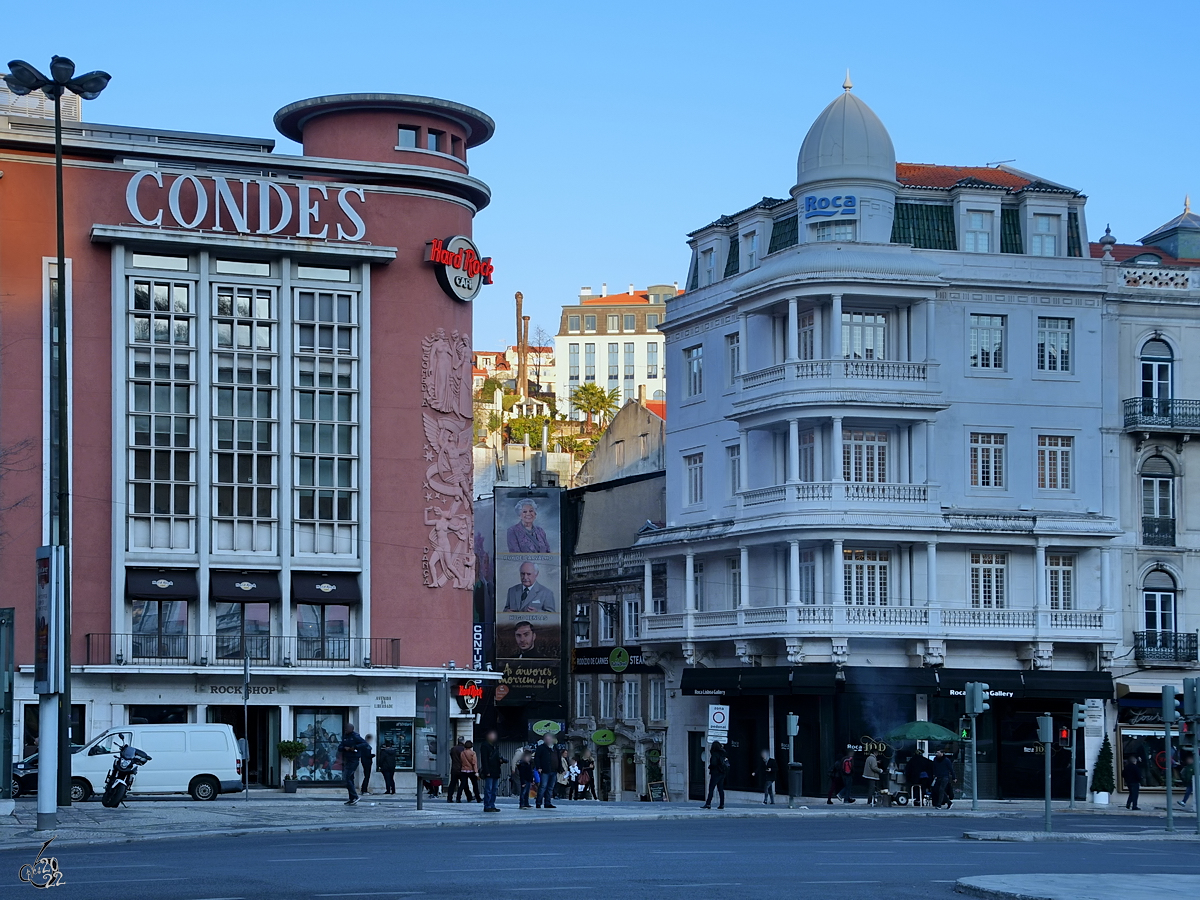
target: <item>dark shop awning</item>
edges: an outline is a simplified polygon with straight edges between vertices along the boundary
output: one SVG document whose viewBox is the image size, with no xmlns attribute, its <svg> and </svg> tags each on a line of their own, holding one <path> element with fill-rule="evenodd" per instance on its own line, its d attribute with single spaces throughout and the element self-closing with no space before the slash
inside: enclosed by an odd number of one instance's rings
<svg viewBox="0 0 1200 900">
<path fill-rule="evenodd" d="M 737 667 L 685 669 L 682 674 L 681 689 L 684 695 L 700 696 L 704 695 L 757 696 L 791 694 L 833 694 L 835 689 L 835 670 L 831 665 L 798 667 Z"/>
<path fill-rule="evenodd" d="M 139 599 L 168 599 L 183 600 L 198 598 L 198 584 L 195 570 L 175 569 L 139 569 L 129 568 L 126 574 L 126 592 L 128 597 Z"/>
<path fill-rule="evenodd" d="M 684 695 L 718 695 L 725 694 L 736 695 L 739 691 L 739 682 L 740 668 L 691 668 L 683 670 L 681 678 L 681 690 Z"/>
<path fill-rule="evenodd" d="M 238 602 L 272 601 L 281 599 L 279 573 L 272 571 L 234 571 L 210 570 L 210 592 L 213 599 Z"/>
<path fill-rule="evenodd" d="M 358 573 L 292 572 L 292 602 L 336 604 L 356 603 L 362 600 Z"/>
<path fill-rule="evenodd" d="M 1114 698 L 1114 685 L 1111 673 L 1091 671 L 1031 671 L 1025 673 L 1025 697 L 1033 699 L 1085 699 L 1092 698 L 1110 700 Z"/>
</svg>

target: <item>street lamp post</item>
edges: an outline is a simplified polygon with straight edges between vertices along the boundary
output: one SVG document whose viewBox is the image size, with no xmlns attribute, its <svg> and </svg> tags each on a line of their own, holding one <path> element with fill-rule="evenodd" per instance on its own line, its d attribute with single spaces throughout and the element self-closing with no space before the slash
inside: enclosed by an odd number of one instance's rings
<svg viewBox="0 0 1200 900">
<path fill-rule="evenodd" d="M 50 78 L 22 59 L 10 61 L 4 80 L 12 93 L 21 96 L 40 90 L 53 101 L 55 118 L 56 223 L 57 263 L 50 297 L 52 393 L 56 401 L 56 414 L 51 417 L 51 457 L 47 503 L 50 514 L 50 544 L 62 547 L 62 566 L 57 575 L 62 587 L 62 627 L 58 633 L 61 680 L 57 694 L 42 695 L 39 718 L 39 746 L 43 752 L 39 752 L 39 771 L 52 773 L 39 779 L 39 791 L 57 797 L 57 805 L 71 805 L 70 729 L 70 532 L 69 473 L 70 453 L 67 379 L 66 282 L 65 259 L 61 98 L 67 89 L 85 99 L 96 99 L 112 78 L 101 70 L 75 77 L 75 63 L 66 57 L 53 56 L 50 65 Z M 39 797 L 37 830 L 52 829 L 56 824 L 55 804 Z M 57 729 L 47 728 L 53 712 L 57 711 Z M 47 790 L 56 782 L 57 791 Z"/>
</svg>

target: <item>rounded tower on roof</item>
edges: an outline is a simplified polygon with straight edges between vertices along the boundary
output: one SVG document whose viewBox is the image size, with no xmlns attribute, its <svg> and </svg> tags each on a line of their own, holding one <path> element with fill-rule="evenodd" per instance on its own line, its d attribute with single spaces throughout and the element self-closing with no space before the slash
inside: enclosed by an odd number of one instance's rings
<svg viewBox="0 0 1200 900">
<path fill-rule="evenodd" d="M 801 225 L 806 225 L 803 240 L 853 240 L 873 242 L 890 242 L 897 184 L 895 151 L 888 131 L 875 113 L 851 91 L 853 86 L 848 71 L 842 93 L 825 108 L 811 126 L 801 146 L 797 166 L 797 182 L 791 193 L 797 198 Z"/>
</svg>

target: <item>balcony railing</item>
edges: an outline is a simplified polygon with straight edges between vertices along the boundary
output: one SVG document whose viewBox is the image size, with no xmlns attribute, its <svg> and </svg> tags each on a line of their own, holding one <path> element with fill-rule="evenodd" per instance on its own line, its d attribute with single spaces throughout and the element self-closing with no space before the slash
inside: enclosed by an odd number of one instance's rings
<svg viewBox="0 0 1200 900">
<path fill-rule="evenodd" d="M 1171 517 L 1144 517 L 1142 519 L 1142 544 L 1156 546 L 1175 546 L 1175 519 Z"/>
<path fill-rule="evenodd" d="M 1200 431 L 1200 400 L 1180 399 L 1169 399 L 1138 397 L 1124 400 L 1124 429 L 1131 430 Z"/>
<path fill-rule="evenodd" d="M 248 655 L 253 666 L 296 668 L 360 668 L 400 666 L 400 638 L 298 637 L 271 635 L 244 636 L 236 635 L 175 635 L 92 633 L 87 635 L 86 665 L 101 666 L 123 665 L 136 666 L 242 667 L 244 655 Z"/>
<path fill-rule="evenodd" d="M 921 484 L 862 482 L 801 482 L 748 489 L 740 492 L 741 504 L 744 508 L 784 502 L 819 503 L 823 504 L 845 501 L 859 501 L 889 503 L 926 503 L 929 499 L 930 486 Z"/>
<path fill-rule="evenodd" d="M 1162 631 L 1134 631 L 1134 650 L 1135 660 L 1139 662 L 1163 662 L 1167 663 L 1194 662 L 1198 661 L 1198 638 L 1196 633 L 1182 633 Z"/>
<path fill-rule="evenodd" d="M 740 374 L 740 380 L 742 389 L 753 389 L 786 381 L 791 379 L 806 387 L 814 380 L 872 380 L 884 382 L 926 383 L 930 378 L 930 364 L 924 362 L 864 359 L 837 359 L 833 360 L 806 360 L 781 364 Z"/>
</svg>

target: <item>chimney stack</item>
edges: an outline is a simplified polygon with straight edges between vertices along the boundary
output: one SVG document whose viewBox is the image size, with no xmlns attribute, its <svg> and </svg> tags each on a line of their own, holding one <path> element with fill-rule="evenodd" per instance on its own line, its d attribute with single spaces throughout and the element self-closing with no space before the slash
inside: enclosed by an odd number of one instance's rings
<svg viewBox="0 0 1200 900">
<path fill-rule="evenodd" d="M 637 393 L 637 399 L 640 404 L 645 405 L 646 399 L 646 385 L 642 384 L 638 386 Z"/>
<path fill-rule="evenodd" d="M 607 296 L 607 282 L 603 282 L 601 288 L 601 296 Z"/>
<path fill-rule="evenodd" d="M 630 282 L 628 292 L 630 295 L 634 294 L 634 284 Z"/>
<path fill-rule="evenodd" d="M 678 281 L 676 281 L 672 283 L 676 294 L 678 294 Z"/>
</svg>

